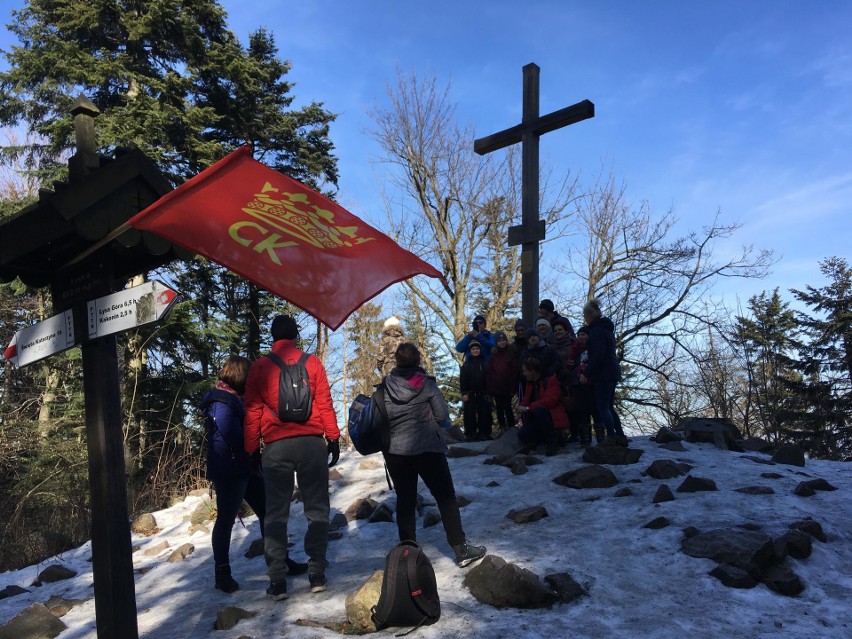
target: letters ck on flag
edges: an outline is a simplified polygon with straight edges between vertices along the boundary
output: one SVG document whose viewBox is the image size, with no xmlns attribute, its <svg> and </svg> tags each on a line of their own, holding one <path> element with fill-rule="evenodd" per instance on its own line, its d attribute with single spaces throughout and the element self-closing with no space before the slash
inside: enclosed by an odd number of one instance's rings
<svg viewBox="0 0 852 639">
<path fill-rule="evenodd" d="M 321 194 L 253 159 L 249 147 L 241 147 L 128 220 L 131 226 L 154 233 L 224 266 L 306 311 L 333 329 L 337 329 L 354 310 L 392 284 L 418 274 L 445 279 L 435 268 Z"/>
</svg>

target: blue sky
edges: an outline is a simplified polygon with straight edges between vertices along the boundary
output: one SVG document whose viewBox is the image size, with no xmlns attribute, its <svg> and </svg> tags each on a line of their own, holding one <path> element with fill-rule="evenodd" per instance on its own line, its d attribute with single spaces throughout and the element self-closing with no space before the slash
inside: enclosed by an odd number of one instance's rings
<svg viewBox="0 0 852 639">
<path fill-rule="evenodd" d="M 734 243 L 774 249 L 782 259 L 769 280 L 753 284 L 728 283 L 743 297 L 776 286 L 786 288 L 823 284 L 816 262 L 831 255 L 849 257 L 852 191 L 852 2 L 823 0 L 813 2 L 774 0 L 691 2 L 666 0 L 653 2 L 548 0 L 468 2 L 433 0 L 425 4 L 385 0 L 224 1 L 231 28 L 244 41 L 250 31 L 264 25 L 274 33 L 282 57 L 291 61 L 297 104 L 318 99 L 339 116 L 331 129 L 340 163 L 340 202 L 379 227 L 383 214 L 378 196 L 380 175 L 371 163 L 378 151 L 366 131 L 371 125 L 366 110 L 385 104 L 385 88 L 399 69 L 450 81 L 460 123 L 472 125 L 476 138 L 520 123 L 522 66 L 533 61 L 541 67 L 541 114 L 587 99 L 596 104 L 596 118 L 544 135 L 541 142 L 541 162 L 559 173 L 578 172 L 589 182 L 605 166 L 626 182 L 629 199 L 637 205 L 645 199 L 657 213 L 673 208 L 684 231 L 702 226 L 720 210 L 723 222 L 742 222 Z M 1 1 L 6 24 L 10 10 L 23 3 Z M 2 32 L 0 48 L 9 45 L 9 33 Z"/>
</svg>

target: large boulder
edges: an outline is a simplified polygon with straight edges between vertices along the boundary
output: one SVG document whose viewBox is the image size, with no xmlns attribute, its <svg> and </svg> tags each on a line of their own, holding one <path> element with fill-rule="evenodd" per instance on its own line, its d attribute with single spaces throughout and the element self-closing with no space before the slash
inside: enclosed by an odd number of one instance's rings
<svg viewBox="0 0 852 639">
<path fill-rule="evenodd" d="M 538 576 L 528 570 L 507 562 L 501 558 L 493 555 L 486 555 L 481 562 L 466 574 L 463 583 L 479 602 L 499 608 L 517 608 L 526 609 L 548 607 L 557 601 L 558 597 L 552 589 L 541 582 Z"/>
<path fill-rule="evenodd" d="M 672 430 L 682 433 L 686 441 L 693 443 L 713 443 L 717 448 L 744 452 L 737 441 L 743 438 L 736 426 L 728 420 L 715 418 L 687 418 L 682 420 Z"/>
<path fill-rule="evenodd" d="M 723 529 L 718 529 L 699 533 L 683 540 L 681 550 L 687 555 L 698 558 L 708 558 L 720 563 L 739 567 L 758 579 L 777 559 L 773 539 L 766 534 L 754 531 Z"/>
<path fill-rule="evenodd" d="M 655 461 L 644 471 L 650 476 L 657 479 L 669 479 L 686 474 L 693 468 L 688 464 L 667 459 L 661 459 Z"/>
<path fill-rule="evenodd" d="M 47 607 L 40 603 L 35 603 L 25 609 L 5 624 L 0 627 L 0 639 L 52 639 L 64 631 L 67 627 L 63 622 L 51 613 Z"/>
<path fill-rule="evenodd" d="M 357 589 L 346 597 L 345 608 L 348 623 L 360 630 L 366 632 L 375 632 L 376 628 L 371 615 L 372 608 L 377 605 L 381 592 L 383 577 L 383 571 L 379 570 L 373 573 L 368 580 Z"/>
<path fill-rule="evenodd" d="M 596 446 L 585 450 L 582 459 L 585 463 L 616 465 L 627 465 L 637 463 L 645 451 L 638 449 L 634 449 L 618 446 Z"/>
<path fill-rule="evenodd" d="M 564 473 L 554 478 L 552 481 L 560 485 L 577 489 L 594 488 L 608 488 L 617 485 L 619 482 L 615 475 L 608 469 L 599 465 L 592 465 L 582 467 L 578 469 Z"/>
</svg>

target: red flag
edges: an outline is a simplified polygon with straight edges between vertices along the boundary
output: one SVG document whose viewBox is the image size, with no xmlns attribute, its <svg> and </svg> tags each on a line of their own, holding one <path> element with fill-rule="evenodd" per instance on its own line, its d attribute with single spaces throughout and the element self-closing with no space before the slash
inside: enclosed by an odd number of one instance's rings
<svg viewBox="0 0 852 639">
<path fill-rule="evenodd" d="M 392 284 L 419 273 L 445 280 L 439 271 L 326 197 L 253 159 L 249 147 L 241 147 L 128 220 L 131 226 L 154 233 L 224 266 L 306 311 L 333 329 L 337 329 L 354 310 Z"/>
</svg>

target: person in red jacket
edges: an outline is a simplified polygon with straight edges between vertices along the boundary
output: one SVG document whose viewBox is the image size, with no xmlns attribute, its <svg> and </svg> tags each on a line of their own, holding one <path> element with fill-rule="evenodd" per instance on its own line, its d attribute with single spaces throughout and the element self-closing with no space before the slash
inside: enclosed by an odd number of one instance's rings
<svg viewBox="0 0 852 639">
<path fill-rule="evenodd" d="M 570 425 L 563 406 L 561 384 L 555 375 L 544 375 L 541 364 L 537 358 L 531 357 L 523 361 L 522 372 L 525 381 L 521 383 L 520 390 L 518 412 L 521 419 L 521 426 L 518 435 L 520 441 L 528 445 L 546 444 L 545 454 L 552 455 L 558 451 L 557 431 L 566 431 Z"/>
<path fill-rule="evenodd" d="M 267 509 L 265 523 L 264 547 L 270 582 L 267 594 L 275 600 L 287 599 L 288 523 L 295 476 L 298 482 L 308 526 L 304 541 L 304 549 L 307 557 L 311 593 L 326 590 L 326 577 L 330 503 L 328 485 L 328 471 L 339 459 L 339 431 L 326 373 L 320 359 L 311 354 L 305 362 L 312 401 L 309 415 L 304 422 L 283 422 L 277 417 L 280 369 L 269 357 L 263 357 L 252 363 L 246 383 L 244 437 L 244 449 L 250 455 L 258 450 L 263 440 L 262 466 L 266 485 Z M 298 327 L 294 318 L 288 315 L 278 315 L 272 322 L 273 353 L 287 364 L 295 364 L 303 354 L 296 346 Z"/>
</svg>

